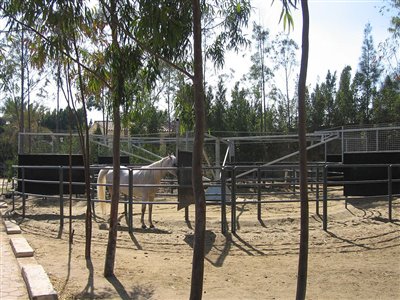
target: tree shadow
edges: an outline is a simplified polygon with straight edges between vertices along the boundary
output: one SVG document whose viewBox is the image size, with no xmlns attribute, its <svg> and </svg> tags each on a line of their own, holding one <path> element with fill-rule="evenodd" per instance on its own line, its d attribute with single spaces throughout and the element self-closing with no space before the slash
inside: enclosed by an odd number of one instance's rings
<svg viewBox="0 0 400 300">
<path fill-rule="evenodd" d="M 70 278 L 71 272 L 71 268 L 72 250 L 72 243 L 69 243 L 68 254 L 67 271 L 67 275 L 64 283 L 62 287 L 61 286 L 61 290 L 60 294 L 63 294 L 68 283 Z"/>
<path fill-rule="evenodd" d="M 232 243 L 237 247 L 243 251 L 250 256 L 254 256 L 256 254 L 252 253 L 254 252 L 258 254 L 260 255 L 264 255 L 266 254 L 262 251 L 256 248 L 246 241 L 236 233 L 233 234 L 233 235 L 242 245 L 236 242 L 232 239 Z M 241 246 L 244 245 L 245 247 Z M 248 249 L 244 248 L 247 247 Z M 251 252 L 252 250 L 253 252 Z M 249 249 L 251 250 L 248 250 Z"/>
<path fill-rule="evenodd" d="M 239 219 L 242 214 L 246 211 L 250 211 L 248 210 L 250 209 L 246 208 L 246 203 L 244 203 L 239 207 L 237 207 L 237 209 L 239 212 L 239 214 L 237 214 L 236 219 L 236 226 L 239 231 L 241 227 L 240 224 Z"/>
<path fill-rule="evenodd" d="M 376 216 L 372 217 L 373 220 L 384 223 L 391 223 L 395 225 L 400 226 L 400 219 L 393 219 L 393 217 L 391 221 L 390 222 L 389 218 L 379 216 Z"/>
<path fill-rule="evenodd" d="M 112 288 L 108 288 L 101 291 L 95 292 L 94 287 L 94 272 L 93 265 L 90 259 L 87 262 L 87 267 L 89 271 L 89 275 L 87 284 L 83 290 L 77 295 L 75 295 L 74 299 L 115 299 L 115 291 L 118 295 L 118 299 L 151 299 L 154 294 L 154 288 L 139 286 L 134 286 L 130 289 L 126 289 L 125 287 L 119 280 L 115 275 L 110 277 L 106 278 L 109 283 L 114 287 Z"/>
<path fill-rule="evenodd" d="M 214 266 L 217 267 L 222 267 L 223 264 L 230 251 L 232 242 L 230 234 L 228 234 L 225 238 L 225 242 L 222 250 L 218 250 L 215 246 L 215 243 L 216 237 L 215 233 L 209 230 L 206 230 L 205 237 L 205 260 L 206 260 Z M 193 248 L 194 242 L 194 235 L 192 234 L 189 234 L 185 235 L 184 241 L 192 248 Z M 216 260 L 214 261 L 206 256 L 210 254 L 210 253 L 213 248 L 220 252 Z"/>
<path fill-rule="evenodd" d="M 88 281 L 85 287 L 82 292 L 77 295 L 76 296 L 77 299 L 95 299 L 94 288 L 94 268 L 91 259 L 87 259 L 86 262 L 86 266 L 89 272 Z"/>
<path fill-rule="evenodd" d="M 330 236 L 341 241 L 346 243 L 350 245 L 365 249 L 366 250 L 371 250 L 374 249 L 362 243 L 357 243 L 348 239 L 342 238 L 330 231 L 326 231 Z"/>
<path fill-rule="evenodd" d="M 347 204 L 349 204 L 356 208 L 357 208 L 361 210 L 369 209 L 379 207 L 383 207 L 387 206 L 387 201 L 388 203 L 387 197 L 383 196 L 382 197 L 376 198 L 362 197 L 356 198 L 352 198 L 347 200 Z"/>
</svg>

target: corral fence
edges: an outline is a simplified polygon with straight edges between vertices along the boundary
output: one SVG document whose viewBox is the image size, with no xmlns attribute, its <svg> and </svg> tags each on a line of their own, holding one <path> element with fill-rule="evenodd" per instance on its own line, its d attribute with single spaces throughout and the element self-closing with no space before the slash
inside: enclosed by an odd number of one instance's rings
<svg viewBox="0 0 400 300">
<path fill-rule="evenodd" d="M 386 198 L 388 202 L 388 219 L 392 221 L 392 201 L 400 192 L 400 124 L 395 124 L 377 125 L 349 126 L 308 133 L 307 138 L 307 148 L 310 161 L 308 165 L 309 199 L 310 203 L 315 203 L 316 214 L 320 215 L 321 202 L 323 227 L 326 231 L 328 220 L 327 201 L 346 200 L 355 197 Z M 286 135 L 230 136 L 217 137 L 206 134 L 205 141 L 203 173 L 207 204 L 221 206 L 221 230 L 226 233 L 229 225 L 232 232 L 237 230 L 237 221 L 236 206 L 242 204 L 257 205 L 257 218 L 261 223 L 262 215 L 262 206 L 266 203 L 299 202 L 298 138 L 297 134 Z M 19 154 L 28 158 L 21 160 L 15 168 L 17 175 L 14 180 L 17 184 L 14 190 L 15 195 L 22 195 L 23 216 L 25 213 L 25 195 L 52 195 L 60 200 L 60 224 L 64 218 L 62 205 L 65 194 L 70 193 L 68 181 L 72 181 L 71 190 L 77 200 L 83 200 L 82 194 L 86 192 L 83 178 L 83 165 L 78 161 L 69 168 L 65 160 L 68 152 L 79 157 L 80 149 L 77 134 L 49 133 L 19 133 Z M 138 164 L 153 162 L 172 152 L 178 154 L 179 178 L 169 178 L 161 182 L 156 203 L 174 205 L 185 209 L 185 218 L 188 222 L 187 204 L 193 202 L 191 191 L 190 163 L 180 164 L 180 150 L 184 149 L 189 153 L 193 147 L 193 134 L 188 132 L 183 135 L 178 132 L 161 133 L 150 136 L 121 136 L 121 161 L 132 170 L 139 168 Z M 92 165 L 90 173 L 92 200 L 96 203 L 96 176 L 103 163 L 111 163 L 113 136 L 90 135 Z M 124 205 L 130 232 L 133 228 L 132 215 L 133 206 L 142 202 L 134 201 L 130 195 L 121 199 Z M 262 163 L 252 160 L 254 152 L 262 152 L 266 155 Z M 64 156 L 63 162 L 50 165 L 48 158 L 52 156 Z M 332 191 L 341 191 L 341 196 L 333 196 Z M 37 191 L 30 189 L 31 185 L 40 187 Z M 40 160 L 28 155 L 43 156 Z M 39 177 L 46 173 L 53 174 L 43 178 Z M 78 175 L 70 180 L 70 173 Z M 29 177 L 34 173 L 41 175 L 37 177 Z M 165 202 L 161 197 L 170 199 Z M 231 215 L 228 219 L 227 210 Z"/>
<path fill-rule="evenodd" d="M 205 175 L 210 171 L 218 171 L 221 175 L 219 180 L 209 179 L 204 181 L 207 205 L 216 205 L 220 207 L 220 217 L 221 231 L 227 234 L 230 224 L 230 231 L 235 233 L 237 229 L 237 205 L 257 205 L 257 219 L 262 224 L 262 207 L 266 204 L 277 204 L 287 202 L 299 202 L 299 172 L 297 164 L 282 164 L 269 166 L 227 166 L 220 168 L 210 167 L 203 170 Z M 315 203 L 315 213 L 321 217 L 324 231 L 328 229 L 328 202 L 344 200 L 346 206 L 349 199 L 357 198 L 357 196 L 334 196 L 330 191 L 341 190 L 343 186 L 374 184 L 386 185 L 387 189 L 383 194 L 369 197 L 386 198 L 388 207 L 388 221 L 393 222 L 393 199 L 400 196 L 400 164 L 345 165 L 336 163 L 331 164 L 321 163 L 312 163 L 308 167 L 309 196 L 308 202 Z M 64 225 L 64 201 L 69 191 L 66 186 L 70 185 L 84 188 L 85 183 L 81 181 L 71 182 L 65 174 L 73 170 L 81 173 L 84 169 L 79 166 L 45 166 L 19 165 L 13 167 L 21 174 L 27 174 L 28 170 L 51 171 L 59 174 L 52 180 L 42 180 L 30 179 L 26 176 L 15 177 L 18 188 L 13 191 L 13 210 L 19 194 L 22 204 L 22 217 L 25 217 L 27 196 L 52 197 L 59 199 L 59 205 L 60 227 Z M 183 186 L 175 178 L 167 178 L 158 185 L 140 185 L 128 184 L 129 192 L 127 196 L 121 198 L 120 202 L 124 205 L 129 231 L 133 233 L 133 214 L 134 206 L 140 204 L 179 205 L 178 188 Z M 378 180 L 349 180 L 332 178 L 329 170 L 338 168 L 344 172 L 355 167 L 360 167 L 372 169 L 385 169 L 387 176 Z M 152 202 L 133 201 L 133 189 L 137 187 L 158 187 L 157 200 Z M 92 203 L 98 202 L 95 192 L 97 186 L 96 175 L 103 166 L 91 166 L 91 183 Z M 58 186 L 58 195 L 50 196 L 37 191 L 33 192 L 27 189 L 30 184 L 39 186 L 43 191 L 48 190 L 50 186 Z M 87 201 L 82 194 L 78 194 L 72 199 L 80 201 Z M 141 167 L 137 166 L 129 166 L 130 172 Z M 179 172 L 190 169 L 190 167 L 180 167 Z M 188 220 L 187 210 L 184 218 Z M 319 213 L 322 204 L 322 215 Z M 230 218 L 227 214 L 230 210 Z"/>
</svg>

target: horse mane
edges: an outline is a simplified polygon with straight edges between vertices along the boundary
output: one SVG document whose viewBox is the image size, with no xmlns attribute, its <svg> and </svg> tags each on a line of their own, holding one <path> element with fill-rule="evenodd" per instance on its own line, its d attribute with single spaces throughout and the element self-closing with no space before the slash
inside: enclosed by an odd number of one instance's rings
<svg viewBox="0 0 400 300">
<path fill-rule="evenodd" d="M 167 171 L 163 170 L 156 170 L 158 169 L 153 170 L 152 168 L 160 168 L 164 167 L 163 163 L 171 157 L 167 156 L 149 165 L 143 166 L 138 172 L 143 174 L 140 176 L 146 176 L 144 177 L 148 178 L 152 177 L 154 182 L 159 183 L 164 176 Z"/>
<path fill-rule="evenodd" d="M 161 167 L 162 167 L 163 162 L 170 157 L 168 156 L 163 158 L 162 158 L 159 160 L 150 164 L 151 165 L 144 166 L 143 168 Z"/>
</svg>

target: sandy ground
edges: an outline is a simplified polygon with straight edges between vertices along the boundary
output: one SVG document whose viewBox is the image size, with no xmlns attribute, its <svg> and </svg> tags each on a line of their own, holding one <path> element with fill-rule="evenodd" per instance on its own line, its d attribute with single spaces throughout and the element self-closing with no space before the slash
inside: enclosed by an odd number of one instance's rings
<svg viewBox="0 0 400 300">
<path fill-rule="evenodd" d="M 106 280 L 103 275 L 108 229 L 103 215 L 93 220 L 92 259 L 87 261 L 84 256 L 84 213 L 86 208 L 84 202 L 73 202 L 72 226 L 74 231 L 73 245 L 69 245 L 69 219 L 65 219 L 64 230 L 59 227 L 59 200 L 31 198 L 27 199 L 26 218 L 22 220 L 19 201 L 13 217 L 20 223 L 24 235 L 35 250 L 35 257 L 47 272 L 61 299 L 189 299 L 194 218 L 194 208 L 190 209 L 191 224 L 184 221 L 184 212 L 171 205 L 156 205 L 152 211 L 156 229 L 139 229 L 139 207 L 135 205 L 134 224 L 135 228 L 133 235 L 128 232 L 125 220 L 122 216 L 118 237 L 115 270 L 115 277 Z M 310 203 L 310 225 L 307 299 L 400 299 L 400 199 L 394 199 L 393 223 L 388 222 L 387 202 L 382 201 L 359 200 L 350 202 L 346 209 L 343 201 L 329 203 L 329 215 L 328 232 L 323 231 L 321 218 L 315 214 L 315 203 Z M 299 203 L 275 203 L 262 205 L 263 223 L 257 221 L 256 206 L 248 204 L 237 205 L 237 234 L 222 235 L 220 228 L 220 208 L 216 206 L 207 206 L 207 232 L 204 289 L 203 299 L 294 299 L 296 291 L 299 235 Z M 68 214 L 68 200 L 64 211 Z"/>
</svg>

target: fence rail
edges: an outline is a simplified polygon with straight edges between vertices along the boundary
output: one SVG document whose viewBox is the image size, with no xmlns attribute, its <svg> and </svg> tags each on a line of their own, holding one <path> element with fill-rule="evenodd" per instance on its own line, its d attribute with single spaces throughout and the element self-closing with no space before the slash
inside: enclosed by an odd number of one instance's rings
<svg viewBox="0 0 400 300">
<path fill-rule="evenodd" d="M 224 234 L 228 231 L 227 207 L 231 208 L 230 225 L 232 233 L 236 232 L 237 222 L 236 206 L 241 204 L 250 205 L 257 205 L 257 218 L 261 223 L 262 215 L 262 204 L 299 202 L 299 168 L 291 163 L 286 165 L 258 166 L 251 165 L 245 166 L 208 167 L 203 170 L 204 174 L 211 170 L 216 170 L 220 172 L 221 176 L 220 180 L 203 181 L 206 189 L 213 187 L 221 188 L 216 192 L 206 193 L 207 205 L 220 205 L 221 213 L 221 229 Z M 345 206 L 349 198 L 339 196 L 333 197 L 329 191 L 345 185 L 380 183 L 387 184 L 387 191 L 384 195 L 388 200 L 388 218 L 391 222 L 393 218 L 393 199 L 400 196 L 392 191 L 395 184 L 400 184 L 400 178 L 393 178 L 393 168 L 400 168 L 400 164 L 360 164 L 345 165 L 337 163 L 313 163 L 308 166 L 309 202 L 315 204 L 316 214 L 320 216 L 320 204 L 322 200 L 322 217 L 323 229 L 327 231 L 328 223 L 328 201 L 338 201 L 345 200 Z M 31 169 L 58 169 L 59 177 L 47 181 L 32 179 L 27 179 L 23 176 L 14 180 L 20 187 L 19 191 L 14 188 L 13 197 L 13 209 L 15 209 L 16 195 L 21 195 L 23 215 L 25 218 L 26 201 L 27 195 L 43 196 L 40 194 L 33 194 L 26 191 L 24 186 L 28 183 L 47 184 L 59 185 L 60 189 L 59 195 L 52 195 L 60 201 L 60 226 L 63 226 L 64 214 L 64 187 L 68 184 L 85 185 L 85 182 L 70 182 L 63 175 L 64 171 L 72 168 L 67 166 L 30 166 L 12 166 L 22 174 Z M 153 187 L 159 189 L 158 197 L 165 197 L 169 199 L 151 202 L 152 204 L 167 205 L 178 205 L 178 201 L 169 200 L 178 197 L 177 190 L 180 186 L 176 179 L 167 179 L 158 184 L 129 184 L 121 185 L 129 188 L 128 196 L 119 202 L 125 205 L 125 212 L 128 216 L 129 231 L 133 232 L 133 205 L 151 203 L 140 201 L 133 201 L 132 190 L 138 187 Z M 376 180 L 358 180 L 350 181 L 340 177 L 341 172 L 346 169 L 355 167 L 382 168 L 387 168 L 387 178 Z M 104 201 L 94 197 L 97 184 L 95 175 L 103 166 L 91 166 L 90 171 L 91 176 L 90 191 L 92 198 L 92 203 Z M 137 166 L 128 166 L 128 170 L 136 170 L 141 168 Z M 238 178 L 238 175 L 248 170 L 252 170 L 244 176 Z M 329 170 L 334 170 L 339 177 L 332 176 Z M 277 196 L 288 196 L 281 199 L 273 199 Z M 85 200 L 77 195 L 74 200 Z M 75 166 L 71 169 L 82 169 L 84 168 Z M 175 168 L 155 168 L 171 170 Z M 101 184 L 106 187 L 111 184 Z M 186 212 L 185 219 L 189 219 Z"/>
</svg>

